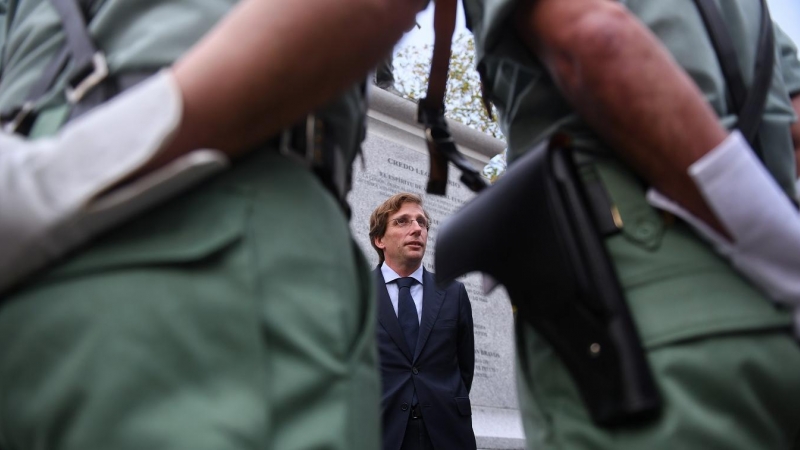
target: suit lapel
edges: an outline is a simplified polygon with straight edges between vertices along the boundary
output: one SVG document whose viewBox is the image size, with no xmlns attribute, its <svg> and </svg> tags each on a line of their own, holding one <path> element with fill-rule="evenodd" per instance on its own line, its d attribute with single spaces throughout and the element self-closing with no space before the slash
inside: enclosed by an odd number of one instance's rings
<svg viewBox="0 0 800 450">
<path fill-rule="evenodd" d="M 390 299 L 383 276 L 379 268 L 374 271 L 377 280 L 378 302 L 378 319 L 380 324 L 399 348 L 409 361 L 412 361 L 412 356 L 395 312 Z"/>
<path fill-rule="evenodd" d="M 420 330 L 414 358 L 412 362 L 418 358 L 428 338 L 433 327 L 443 302 L 445 295 L 445 291 L 437 288 L 434 277 L 431 273 L 423 268 L 423 299 L 422 314 Z"/>
</svg>

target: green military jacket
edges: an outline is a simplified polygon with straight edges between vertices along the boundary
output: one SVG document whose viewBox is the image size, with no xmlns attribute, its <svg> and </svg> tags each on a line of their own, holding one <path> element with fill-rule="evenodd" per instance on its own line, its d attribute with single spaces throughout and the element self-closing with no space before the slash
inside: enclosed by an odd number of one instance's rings
<svg viewBox="0 0 800 450">
<path fill-rule="evenodd" d="M 464 0 L 469 25 L 475 36 L 478 68 L 485 74 L 484 83 L 491 99 L 498 109 L 504 134 L 509 138 L 509 151 L 511 160 L 557 130 L 567 131 L 575 137 L 577 145 L 585 149 L 602 149 L 605 145 L 574 112 L 547 74 L 545 69 L 518 40 L 509 20 L 516 4 L 516 0 Z M 707 32 L 692 0 L 655 1 L 651 0 L 622 0 L 624 4 L 661 40 L 679 64 L 693 78 L 726 127 L 734 126 L 736 117 L 726 103 L 726 86 Z M 796 119 L 788 94 L 800 93 L 800 69 L 794 45 L 780 28 L 775 26 L 777 48 L 776 67 L 763 118 L 761 137 L 765 153 L 765 164 L 784 190 L 794 197 L 795 166 L 788 126 Z M 720 4 L 742 66 L 753 68 L 758 32 L 760 12 L 760 2 L 726 1 Z M 753 74 L 752 69 L 743 71 L 745 84 L 750 84 Z"/>
<path fill-rule="evenodd" d="M 570 134 L 582 157 L 590 161 L 605 186 L 623 224 L 619 233 L 606 239 L 606 245 L 646 348 L 715 333 L 786 327 L 791 323 L 790 315 L 776 308 L 681 222 L 665 221 L 660 213 L 648 204 L 641 179 L 631 172 L 580 117 L 562 95 L 544 67 L 518 38 L 512 20 L 517 0 L 464 0 L 468 24 L 475 36 L 478 69 L 482 72 L 486 92 L 498 110 L 502 129 L 508 140 L 509 160 L 513 160 L 556 131 L 564 131 Z M 694 80 L 726 126 L 732 126 L 736 119 L 726 104 L 726 86 L 703 22 L 692 0 L 628 0 L 623 2 L 664 44 L 676 60 Z M 788 94 L 800 91 L 800 67 L 792 42 L 776 26 L 776 66 L 760 133 L 767 167 L 786 192 L 794 194 L 795 162 L 789 126 L 796 118 Z M 752 67 L 759 28 L 760 2 L 722 1 L 724 15 L 744 65 Z M 752 77 L 752 69 L 743 71 L 748 85 Z"/>
<path fill-rule="evenodd" d="M 43 446 L 51 449 L 126 448 L 287 448 L 370 449 L 379 446 L 380 390 L 375 342 L 373 291 L 366 262 L 351 237 L 345 214 L 312 173 L 268 147 L 243 157 L 228 170 L 132 220 L 69 255 L 9 295 L 0 296 L 0 442 L 3 449 Z M 97 47 L 105 53 L 112 74 L 154 72 L 178 59 L 237 3 L 232 0 L 95 0 L 91 5 L 89 30 Z M 50 0 L 0 0 L 0 14 L 5 20 L 0 27 L 0 111 L 19 106 L 65 39 L 63 28 Z M 318 112 L 350 162 L 362 140 L 365 103 L 360 86 L 355 86 Z M 63 75 L 37 104 L 38 115 L 32 137 L 52 134 L 64 123 L 66 104 Z"/>
<path fill-rule="evenodd" d="M 123 74 L 133 72 L 153 72 L 170 65 L 195 43 L 236 4 L 236 0 L 167 0 L 155 2 L 112 0 L 97 0 L 89 2 L 90 6 L 88 28 L 96 46 L 105 53 L 111 74 Z M 38 79 L 45 67 L 60 49 L 65 39 L 62 25 L 56 11 L 49 0 L 0 0 L 0 16 L 4 19 L 0 27 L 0 44 L 3 48 L 0 63 L 0 113 L 22 105 L 31 87 Z M 366 106 L 362 89 L 354 85 L 346 93 L 317 112 L 335 132 L 335 137 L 345 155 L 345 161 L 352 161 L 364 136 L 363 128 Z M 67 68 L 49 92 L 36 102 L 36 109 L 43 113 L 40 117 L 57 117 L 47 121 L 47 127 L 34 127 L 33 135 L 51 134 L 63 121 L 66 101 L 64 91 Z"/>
</svg>

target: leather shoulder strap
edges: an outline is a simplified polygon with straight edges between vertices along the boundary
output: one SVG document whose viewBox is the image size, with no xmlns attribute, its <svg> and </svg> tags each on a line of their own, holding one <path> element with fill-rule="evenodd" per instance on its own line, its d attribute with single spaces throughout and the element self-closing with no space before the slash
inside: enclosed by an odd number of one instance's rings
<svg viewBox="0 0 800 450">
<path fill-rule="evenodd" d="M 714 0 L 694 0 L 707 29 L 728 89 L 731 109 L 737 113 L 738 117 L 737 127 L 763 162 L 763 154 L 757 138 L 758 131 L 771 82 L 774 63 L 774 35 L 771 17 L 765 0 L 760 0 L 762 11 L 753 82 L 749 92 L 745 85 L 736 51 L 724 20 Z"/>
<path fill-rule="evenodd" d="M 104 54 L 98 50 L 89 34 L 84 9 L 88 9 L 90 1 L 84 0 L 49 0 L 58 14 L 65 34 L 65 42 L 56 55 L 47 65 L 40 76 L 28 92 L 23 105 L 10 111 L 4 111 L 1 118 L 5 123 L 5 131 L 27 134 L 33 118 L 35 105 L 51 88 L 71 60 L 71 66 L 66 94 L 70 103 L 78 103 L 89 90 L 107 77 L 108 70 Z"/>
<path fill-rule="evenodd" d="M 460 180 L 475 193 L 483 190 L 487 185 L 486 181 L 457 148 L 444 118 L 446 86 L 448 76 L 453 34 L 455 27 L 457 11 L 457 0 L 437 0 L 435 4 L 434 19 L 434 29 L 435 39 L 426 97 L 419 101 L 417 121 L 424 125 L 430 163 L 429 176 L 426 192 L 436 195 L 445 195 L 448 178 L 448 164 L 453 163 L 462 173 Z"/>
</svg>

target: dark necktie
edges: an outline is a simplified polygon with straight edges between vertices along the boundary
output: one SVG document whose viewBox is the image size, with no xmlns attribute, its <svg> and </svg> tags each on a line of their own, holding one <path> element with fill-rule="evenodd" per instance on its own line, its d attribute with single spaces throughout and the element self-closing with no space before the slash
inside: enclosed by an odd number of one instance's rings
<svg viewBox="0 0 800 450">
<path fill-rule="evenodd" d="M 410 292 L 410 286 L 417 282 L 415 279 L 408 277 L 396 279 L 399 290 L 398 301 L 398 317 L 401 328 L 404 333 L 406 340 L 413 357 L 415 350 L 419 332 L 419 321 L 416 307 Z"/>
</svg>

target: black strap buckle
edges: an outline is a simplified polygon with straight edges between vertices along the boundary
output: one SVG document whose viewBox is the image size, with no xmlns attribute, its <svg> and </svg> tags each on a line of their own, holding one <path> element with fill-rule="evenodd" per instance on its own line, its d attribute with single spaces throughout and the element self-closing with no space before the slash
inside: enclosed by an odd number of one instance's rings
<svg viewBox="0 0 800 450">
<path fill-rule="evenodd" d="M 69 80 L 65 90 L 66 97 L 70 104 L 76 104 L 93 88 L 102 82 L 107 78 L 109 73 L 106 58 L 102 52 L 98 51 L 92 56 L 91 71 L 85 72 L 80 72 L 79 75 Z"/>
<path fill-rule="evenodd" d="M 445 195 L 448 178 L 448 163 L 452 162 L 462 173 L 460 179 L 472 192 L 480 192 L 488 186 L 486 181 L 457 148 L 444 118 L 444 105 L 433 106 L 424 98 L 419 101 L 417 121 L 424 126 L 425 137 L 430 159 L 429 179 L 426 190 L 429 194 L 440 195 Z"/>
<path fill-rule="evenodd" d="M 278 149 L 281 154 L 295 161 L 316 175 L 347 212 L 346 201 L 346 196 L 349 189 L 349 168 L 331 130 L 326 128 L 324 121 L 319 118 L 314 114 L 309 114 L 305 119 L 294 126 L 283 130 L 278 140 Z"/>
<path fill-rule="evenodd" d="M 304 121 L 295 126 L 284 129 L 280 136 L 279 143 L 279 152 L 283 155 L 298 162 L 304 167 L 308 169 L 312 169 L 321 164 L 321 149 L 317 149 L 318 138 L 320 142 L 322 137 L 318 130 L 321 126 L 314 114 L 309 114 Z"/>
<path fill-rule="evenodd" d="M 26 101 L 16 112 L 11 115 L 12 116 L 10 120 L 6 121 L 2 128 L 6 133 L 14 133 L 23 128 L 23 124 L 30 118 L 35 106 L 33 101 Z"/>
</svg>

